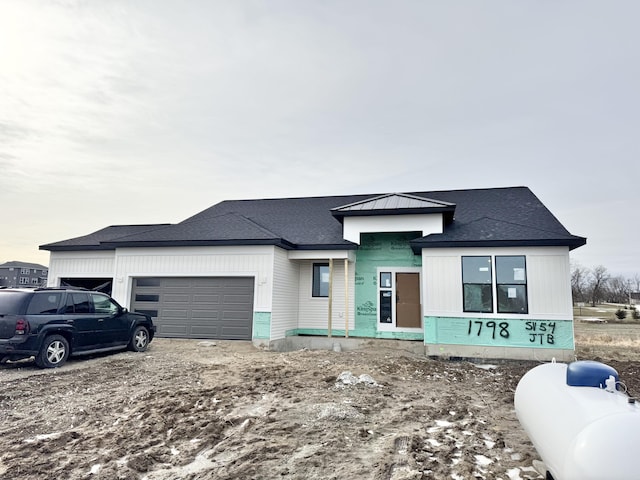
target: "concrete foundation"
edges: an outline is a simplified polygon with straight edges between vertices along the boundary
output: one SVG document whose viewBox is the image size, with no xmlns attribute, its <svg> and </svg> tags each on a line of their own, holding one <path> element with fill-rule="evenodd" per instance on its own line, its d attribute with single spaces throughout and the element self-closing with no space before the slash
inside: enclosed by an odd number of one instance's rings
<svg viewBox="0 0 640 480">
<path fill-rule="evenodd" d="M 479 346 L 442 344 L 425 344 L 421 341 L 383 339 L 305 336 L 292 336 L 277 340 L 253 340 L 255 347 L 281 352 L 294 351 L 304 349 L 312 350 L 351 351 L 366 348 L 378 349 L 383 352 L 385 349 L 406 351 L 413 354 L 443 359 L 466 360 L 477 362 L 492 360 L 519 360 L 543 362 L 548 362 L 554 359 L 560 362 L 570 362 L 575 360 L 575 351 L 566 349 L 551 349 Z"/>
<path fill-rule="evenodd" d="M 303 336 L 291 336 L 284 339 L 271 341 L 268 348 L 275 351 L 284 352 L 304 349 L 315 350 L 352 351 L 364 348 L 374 348 L 384 351 L 384 349 L 401 350 L 420 355 L 425 355 L 425 346 L 422 341 L 392 340 L 381 339 L 359 338 Z"/>
</svg>

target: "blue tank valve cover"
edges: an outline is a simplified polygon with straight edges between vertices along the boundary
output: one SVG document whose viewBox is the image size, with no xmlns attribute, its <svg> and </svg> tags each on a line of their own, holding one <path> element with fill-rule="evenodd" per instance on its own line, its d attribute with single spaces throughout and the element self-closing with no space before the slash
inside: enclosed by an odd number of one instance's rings
<svg viewBox="0 0 640 480">
<path fill-rule="evenodd" d="M 611 376 L 615 379 L 616 390 L 619 380 L 619 376 L 617 371 L 610 366 L 596 361 L 584 360 L 582 361 L 576 361 L 569 363 L 567 367 L 566 378 L 567 385 L 571 386 L 586 387 L 593 387 L 605 389 L 609 384 Z"/>
</svg>

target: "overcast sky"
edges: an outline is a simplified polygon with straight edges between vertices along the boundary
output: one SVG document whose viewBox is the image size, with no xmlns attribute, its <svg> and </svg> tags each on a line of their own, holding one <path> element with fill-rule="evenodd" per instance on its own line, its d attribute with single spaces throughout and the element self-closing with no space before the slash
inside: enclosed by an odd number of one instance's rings
<svg viewBox="0 0 640 480">
<path fill-rule="evenodd" d="M 602 264 L 612 273 L 630 276 L 640 272 L 640 161 L 640 4 L 637 0 L 423 1 L 328 0 L 322 1 L 46 0 L 0 0 L 0 262 L 15 260 L 48 264 L 49 252 L 39 251 L 38 245 L 80 236 L 113 224 L 176 223 L 224 199 L 308 196 L 516 186 L 527 185 L 572 233 L 588 238 L 588 244 L 572 252 L 572 260 L 588 268 Z"/>
</svg>

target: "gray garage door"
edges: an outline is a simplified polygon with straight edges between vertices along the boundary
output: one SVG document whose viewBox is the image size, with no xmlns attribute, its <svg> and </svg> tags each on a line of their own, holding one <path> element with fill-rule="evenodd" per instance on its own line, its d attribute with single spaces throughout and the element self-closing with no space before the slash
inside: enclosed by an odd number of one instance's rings
<svg viewBox="0 0 640 480">
<path fill-rule="evenodd" d="M 153 317 L 154 322 L 157 326 L 157 335 L 162 337 L 248 340 L 252 338 L 254 279 L 247 277 L 228 277 L 176 278 L 147 277 L 133 279 L 131 310 L 146 313 Z"/>
</svg>

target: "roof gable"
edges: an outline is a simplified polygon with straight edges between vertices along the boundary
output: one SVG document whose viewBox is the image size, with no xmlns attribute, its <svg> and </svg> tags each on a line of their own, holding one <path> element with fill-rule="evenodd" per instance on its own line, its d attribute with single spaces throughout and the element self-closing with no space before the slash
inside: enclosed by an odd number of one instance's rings
<svg viewBox="0 0 640 480">
<path fill-rule="evenodd" d="M 382 195 L 334 208 L 331 210 L 333 216 L 338 217 L 364 215 L 414 214 L 419 213 L 419 214 L 440 213 L 444 211 L 454 212 L 455 208 L 455 204 L 453 203 L 435 200 L 415 195 L 399 193 L 391 193 Z"/>
</svg>

